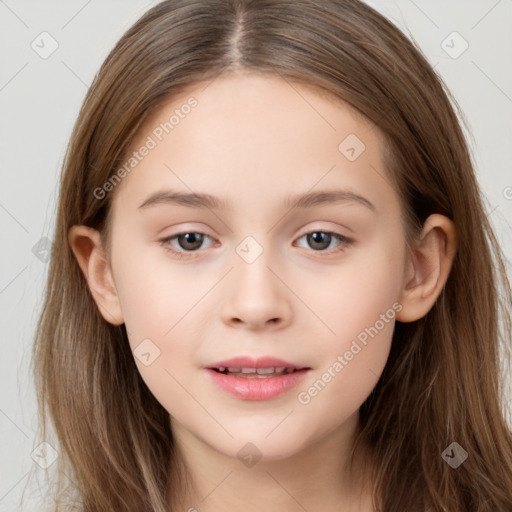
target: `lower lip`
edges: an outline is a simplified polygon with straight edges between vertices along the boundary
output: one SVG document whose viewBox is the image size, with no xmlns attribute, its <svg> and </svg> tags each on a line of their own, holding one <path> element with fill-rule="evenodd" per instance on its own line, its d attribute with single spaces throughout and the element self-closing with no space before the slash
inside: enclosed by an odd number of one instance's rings
<svg viewBox="0 0 512 512">
<path fill-rule="evenodd" d="M 207 369 L 213 380 L 219 387 L 238 398 L 245 400 L 267 400 L 278 396 L 288 391 L 298 385 L 304 378 L 309 369 L 302 369 L 295 372 L 274 377 L 256 378 L 252 378 L 236 377 L 224 374 L 211 369 Z"/>
</svg>

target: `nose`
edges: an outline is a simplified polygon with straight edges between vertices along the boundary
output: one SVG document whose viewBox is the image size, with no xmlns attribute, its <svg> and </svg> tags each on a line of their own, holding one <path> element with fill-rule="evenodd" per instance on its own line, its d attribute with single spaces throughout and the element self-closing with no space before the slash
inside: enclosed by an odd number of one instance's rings
<svg viewBox="0 0 512 512">
<path fill-rule="evenodd" d="M 286 284 L 286 278 L 277 271 L 273 269 L 265 251 L 254 262 L 248 263 L 241 259 L 235 263 L 235 267 L 225 285 L 225 299 L 221 306 L 221 313 L 222 321 L 232 327 L 254 330 L 270 329 L 282 329 L 291 322 L 293 313 L 290 301 L 293 294 Z"/>
</svg>

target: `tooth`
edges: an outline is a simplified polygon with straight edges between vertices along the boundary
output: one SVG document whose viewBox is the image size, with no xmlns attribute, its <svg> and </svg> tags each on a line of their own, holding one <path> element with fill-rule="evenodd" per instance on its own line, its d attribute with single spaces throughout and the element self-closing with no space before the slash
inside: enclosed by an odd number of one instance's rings
<svg viewBox="0 0 512 512">
<path fill-rule="evenodd" d="M 293 372 L 296 370 L 293 368 L 280 367 L 260 368 L 247 368 L 229 367 L 227 368 L 223 367 L 219 367 L 218 370 L 222 372 L 222 371 L 227 370 L 227 374 L 235 377 L 256 378 L 269 378 L 275 376 L 285 375 Z"/>
<path fill-rule="evenodd" d="M 256 370 L 258 374 L 267 374 L 274 373 L 274 368 L 261 368 Z"/>
</svg>

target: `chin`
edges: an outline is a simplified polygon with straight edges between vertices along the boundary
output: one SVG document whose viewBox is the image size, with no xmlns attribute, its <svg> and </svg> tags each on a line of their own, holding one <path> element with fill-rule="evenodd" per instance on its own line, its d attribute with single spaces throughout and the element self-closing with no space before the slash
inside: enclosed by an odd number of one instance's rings
<svg viewBox="0 0 512 512">
<path fill-rule="evenodd" d="M 217 437 L 212 441 L 212 445 L 219 451 L 230 457 L 238 459 L 249 467 L 256 462 L 267 462 L 285 460 L 295 455 L 305 448 L 304 443 L 304 436 L 298 439 L 292 438 L 286 430 L 282 430 L 279 435 L 277 430 L 268 435 L 269 430 L 260 431 L 253 429 L 254 430 L 243 432 L 238 432 L 230 431 L 234 439 L 226 439 L 226 442 L 221 445 L 218 444 L 219 438 Z"/>
</svg>

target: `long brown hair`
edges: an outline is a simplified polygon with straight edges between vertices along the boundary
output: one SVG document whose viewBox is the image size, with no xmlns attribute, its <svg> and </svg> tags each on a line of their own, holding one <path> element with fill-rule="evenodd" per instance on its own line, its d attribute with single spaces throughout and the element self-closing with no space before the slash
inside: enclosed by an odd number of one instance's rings
<svg viewBox="0 0 512 512">
<path fill-rule="evenodd" d="M 360 411 L 361 431 L 353 448 L 369 443 L 375 456 L 374 495 L 377 511 L 510 512 L 512 508 L 512 434 L 505 418 L 505 398 L 499 361 L 510 362 L 511 292 L 504 265 L 504 258 L 488 219 L 465 138 L 456 114 L 459 109 L 446 87 L 414 44 L 383 16 L 358 0 L 167 0 L 153 7 L 125 33 L 102 65 L 85 98 L 68 147 L 62 171 L 55 234 L 49 269 L 47 288 L 32 355 L 40 412 L 40 436 L 45 441 L 52 422 L 59 443 L 52 511 L 75 510 L 94 512 L 150 511 L 167 512 L 169 487 L 176 490 L 181 481 L 172 463 L 174 446 L 167 413 L 142 381 L 129 348 L 125 327 L 108 324 L 100 315 L 67 240 L 72 225 L 85 224 L 107 234 L 112 193 L 99 200 L 94 193 L 118 170 L 144 120 L 166 101 L 189 85 L 238 69 L 280 76 L 285 80 L 315 87 L 318 92 L 346 101 L 374 123 L 387 140 L 386 167 L 402 200 L 406 240 L 413 241 L 429 214 L 440 213 L 454 220 L 459 246 L 447 283 L 431 310 L 420 321 L 396 324 L 390 356 L 381 378 Z M 468 453 L 468 459 L 455 470 L 441 455 L 455 441 Z"/>
</svg>

